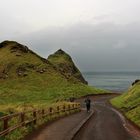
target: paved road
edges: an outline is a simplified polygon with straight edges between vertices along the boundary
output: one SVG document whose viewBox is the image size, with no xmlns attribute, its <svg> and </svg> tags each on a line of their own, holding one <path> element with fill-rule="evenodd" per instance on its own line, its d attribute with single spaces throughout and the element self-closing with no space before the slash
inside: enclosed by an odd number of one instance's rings
<svg viewBox="0 0 140 140">
<path fill-rule="evenodd" d="M 124 126 L 125 126 L 123 118 L 121 118 L 119 114 L 110 107 L 106 102 L 112 96 L 98 96 L 96 97 L 91 97 L 91 98 L 94 103 L 94 109 L 96 112 L 94 116 L 92 117 L 90 121 L 88 121 L 76 136 L 73 140 L 136 140 L 136 138 L 129 133 Z M 79 101 L 83 102 L 82 99 Z"/>
<path fill-rule="evenodd" d="M 137 134 L 135 130 L 132 126 L 131 130 L 126 128 L 127 124 L 125 124 L 125 119 L 118 113 L 112 108 L 111 108 L 107 102 L 107 100 L 108 100 L 114 96 L 115 95 L 97 95 L 99 96 L 90 97 L 93 103 L 92 108 L 95 112 L 95 113 L 91 118 L 83 127 L 75 137 L 73 140 L 140 140 L 140 139 L 136 139 L 135 136 Z M 89 116 L 89 112 L 88 114 L 84 109 L 80 113 L 78 113 L 65 117 L 53 122 L 48 125 L 44 125 L 44 127 L 37 130 L 32 133 L 26 137 L 25 138 L 24 140 L 67 140 L 70 134 L 78 125 L 81 121 Z M 78 102 L 81 102 L 83 108 L 86 106 L 83 104 L 85 99 L 83 98 L 84 99 L 79 99 Z M 134 132 L 136 133 L 136 134 L 132 133 L 131 135 L 128 131 L 129 130 L 131 131 L 129 132 Z M 140 129 L 139 131 L 138 135 L 140 133 Z"/>
<path fill-rule="evenodd" d="M 24 140 L 67 140 L 73 131 L 80 123 L 81 122 L 90 115 L 85 112 L 87 111 L 81 111 L 81 112 L 74 114 L 71 115 L 57 120 L 49 124 L 44 125 L 42 128 L 36 130 L 24 138 Z"/>
</svg>

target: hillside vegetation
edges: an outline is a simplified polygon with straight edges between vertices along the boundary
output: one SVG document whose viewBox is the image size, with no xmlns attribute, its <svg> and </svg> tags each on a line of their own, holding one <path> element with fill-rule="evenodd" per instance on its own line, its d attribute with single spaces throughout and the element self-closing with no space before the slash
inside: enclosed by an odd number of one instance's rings
<svg viewBox="0 0 140 140">
<path fill-rule="evenodd" d="M 75 79 L 79 80 L 79 82 L 83 82 L 81 83 L 87 84 L 87 80 L 86 82 L 82 75 L 79 69 L 77 68 L 73 62 L 71 57 L 66 53 L 62 50 L 61 49 L 59 50 L 52 55 L 51 54 L 48 58 L 48 61 L 52 63 L 62 75 L 64 75 L 66 79 L 74 78 Z M 74 83 L 74 80 L 73 81 Z"/>
<path fill-rule="evenodd" d="M 0 112 L 7 111 L 13 112 L 19 110 L 24 107 L 24 109 L 45 106 L 52 103 L 65 100 L 71 97 L 79 97 L 90 93 L 96 94 L 105 93 L 106 91 L 98 89 L 88 86 L 82 75 L 78 69 L 74 64 L 70 56 L 63 51 L 59 49 L 57 52 L 45 59 L 41 57 L 32 51 L 27 47 L 16 42 L 12 41 L 5 41 L 0 44 Z"/>
<path fill-rule="evenodd" d="M 117 97 L 111 100 L 111 103 L 116 107 L 120 109 L 125 113 L 126 117 L 133 121 L 136 124 L 140 127 L 140 81 L 136 81 L 136 82 L 132 84 L 132 88 L 131 86 L 130 89 L 125 93 L 120 96 Z"/>
</svg>

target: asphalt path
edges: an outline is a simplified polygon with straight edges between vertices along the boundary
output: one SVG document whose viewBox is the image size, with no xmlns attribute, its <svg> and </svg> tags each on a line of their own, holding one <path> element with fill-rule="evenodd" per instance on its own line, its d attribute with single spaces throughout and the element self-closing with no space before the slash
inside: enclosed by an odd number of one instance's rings
<svg viewBox="0 0 140 140">
<path fill-rule="evenodd" d="M 115 94 L 111 94 L 113 95 L 108 94 L 110 95 L 104 95 L 90 96 L 91 102 L 91 109 L 94 113 L 90 119 L 79 129 L 78 134 L 76 131 L 76 135 L 74 134 L 73 140 L 140 140 L 140 129 L 138 129 L 132 124 L 127 121 L 125 117 L 110 105 L 108 101 L 115 96 L 117 95 Z M 80 123 L 90 115 L 91 114 L 86 112 L 86 111 L 84 102 L 86 97 L 76 100 L 76 101 L 81 103 L 82 111 L 78 113 L 62 118 L 48 124 L 44 124 L 43 127 L 40 128 L 34 131 L 30 134 L 25 137 L 24 140 L 68 140 L 71 133 Z"/>
<path fill-rule="evenodd" d="M 118 112 L 114 109 L 108 104 L 108 100 L 113 97 L 112 95 L 110 96 L 102 96 L 90 97 L 92 101 L 92 108 L 95 112 L 94 116 L 87 122 L 75 137 L 73 140 L 140 140 L 133 132 L 131 134 L 129 128 L 127 130 L 127 125 L 124 117 Z M 80 99 L 79 102 L 83 103 L 84 102 L 83 100 L 85 99 Z M 134 132 L 137 130 L 133 130 Z M 84 107 L 84 104 L 83 105 Z"/>
</svg>

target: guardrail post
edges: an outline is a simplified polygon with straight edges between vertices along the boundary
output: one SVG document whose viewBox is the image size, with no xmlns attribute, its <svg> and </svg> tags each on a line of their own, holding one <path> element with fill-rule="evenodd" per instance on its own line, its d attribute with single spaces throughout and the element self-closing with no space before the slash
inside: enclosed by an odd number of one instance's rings
<svg viewBox="0 0 140 140">
<path fill-rule="evenodd" d="M 4 130 L 8 129 L 8 124 L 9 118 L 6 118 L 2 121 L 4 121 L 4 125 L 3 128 Z"/>
</svg>

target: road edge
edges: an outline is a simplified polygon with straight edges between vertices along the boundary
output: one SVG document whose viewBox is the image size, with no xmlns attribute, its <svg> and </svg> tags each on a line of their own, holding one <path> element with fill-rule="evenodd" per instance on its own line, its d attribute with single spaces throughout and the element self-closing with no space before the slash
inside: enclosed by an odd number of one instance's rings
<svg viewBox="0 0 140 140">
<path fill-rule="evenodd" d="M 73 140 L 73 139 L 76 135 L 81 129 L 83 126 L 84 125 L 86 124 L 89 119 L 93 116 L 95 112 L 93 111 L 91 111 L 90 115 L 86 118 L 76 127 L 75 127 L 65 139 L 66 140 Z"/>
</svg>

